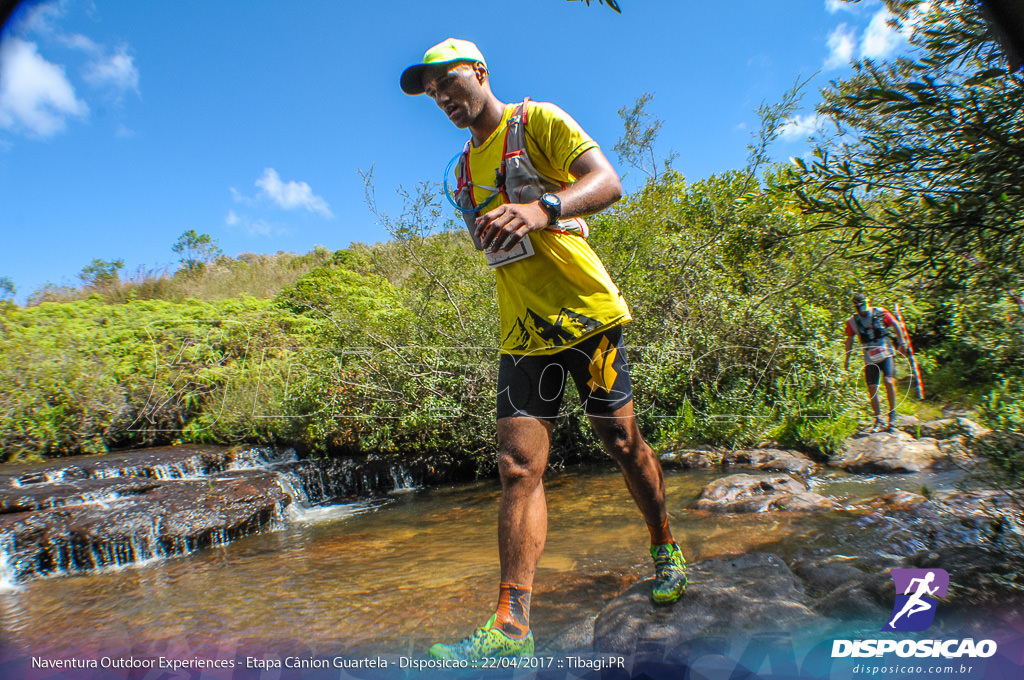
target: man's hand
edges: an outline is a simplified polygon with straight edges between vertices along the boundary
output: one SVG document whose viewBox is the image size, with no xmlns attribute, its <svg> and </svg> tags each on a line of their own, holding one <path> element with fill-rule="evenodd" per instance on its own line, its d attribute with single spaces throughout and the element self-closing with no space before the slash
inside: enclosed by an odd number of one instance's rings
<svg viewBox="0 0 1024 680">
<path fill-rule="evenodd" d="M 576 182 L 558 191 L 562 206 L 561 217 L 566 218 L 593 214 L 611 205 L 622 197 L 622 187 L 616 172 L 598 147 L 592 147 L 575 159 L 569 166 L 569 173 L 576 178 Z M 536 202 L 521 204 L 505 204 L 477 218 L 475 235 L 486 251 L 509 250 L 515 246 L 530 232 L 546 228 L 550 219 L 549 213 Z"/>
<path fill-rule="evenodd" d="M 486 213 L 476 219 L 475 235 L 485 250 L 490 252 L 507 251 L 514 247 L 530 232 L 546 228 L 550 219 L 549 213 L 536 202 L 522 204 L 505 204 Z"/>
</svg>

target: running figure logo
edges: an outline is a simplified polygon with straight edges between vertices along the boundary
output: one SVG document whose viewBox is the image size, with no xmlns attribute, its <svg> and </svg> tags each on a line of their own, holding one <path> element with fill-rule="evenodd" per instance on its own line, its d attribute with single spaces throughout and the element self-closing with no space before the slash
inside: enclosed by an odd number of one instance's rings
<svg viewBox="0 0 1024 680">
<path fill-rule="evenodd" d="M 913 632 L 925 630 L 933 624 L 938 598 L 946 597 L 950 577 L 944 569 L 893 569 L 891 573 L 896 587 L 896 597 L 891 619 L 881 631 L 890 631 Z"/>
</svg>

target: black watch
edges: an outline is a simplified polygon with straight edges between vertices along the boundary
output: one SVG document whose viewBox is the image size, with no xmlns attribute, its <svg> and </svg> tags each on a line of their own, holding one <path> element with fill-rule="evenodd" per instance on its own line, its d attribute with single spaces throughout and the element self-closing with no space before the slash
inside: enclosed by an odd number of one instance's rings
<svg viewBox="0 0 1024 680">
<path fill-rule="evenodd" d="M 560 198 L 556 195 L 552 193 L 544 193 L 538 200 L 541 207 L 548 212 L 549 216 L 548 226 L 555 224 L 559 219 L 561 215 L 562 207 Z"/>
</svg>

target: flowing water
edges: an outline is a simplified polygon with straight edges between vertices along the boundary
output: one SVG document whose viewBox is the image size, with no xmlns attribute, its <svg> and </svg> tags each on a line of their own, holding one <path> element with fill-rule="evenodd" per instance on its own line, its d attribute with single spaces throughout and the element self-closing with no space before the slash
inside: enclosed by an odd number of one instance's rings
<svg viewBox="0 0 1024 680">
<path fill-rule="evenodd" d="M 97 650 L 214 649 L 223 655 L 247 649 L 359 654 L 421 655 L 431 642 L 463 637 L 487 618 L 496 600 L 498 573 L 496 515 L 500 489 L 494 481 L 453 488 L 405 491 L 373 504 L 345 504 L 307 510 L 282 528 L 188 555 L 84 574 L 51 576 L 0 588 L 0 636 L 7 644 L 35 653 L 91 655 Z M 536 579 L 533 610 L 534 629 L 540 644 L 599 611 L 607 600 L 650 571 L 646 531 L 617 471 L 587 470 L 555 474 L 548 480 L 549 536 Z M 839 512 L 807 514 L 710 515 L 687 510 L 705 484 L 726 473 L 666 471 L 666 479 L 674 532 L 690 561 L 763 549 L 786 555 L 811 546 L 840 549 L 855 543 L 859 549 L 905 553 L 919 547 L 911 527 L 864 531 L 855 515 Z M 815 491 L 846 501 L 872 497 L 895 489 L 948 488 L 956 479 L 937 475 L 870 477 L 837 474 L 816 479 Z"/>
</svg>

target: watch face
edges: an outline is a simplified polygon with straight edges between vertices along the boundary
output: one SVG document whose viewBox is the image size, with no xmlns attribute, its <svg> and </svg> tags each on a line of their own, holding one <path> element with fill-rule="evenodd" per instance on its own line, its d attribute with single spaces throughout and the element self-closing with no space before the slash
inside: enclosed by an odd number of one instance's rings
<svg viewBox="0 0 1024 680">
<path fill-rule="evenodd" d="M 550 214 L 550 223 L 556 222 L 560 216 L 561 212 L 561 203 L 559 197 L 550 193 L 546 193 L 541 196 L 539 200 L 541 204 Z"/>
</svg>

